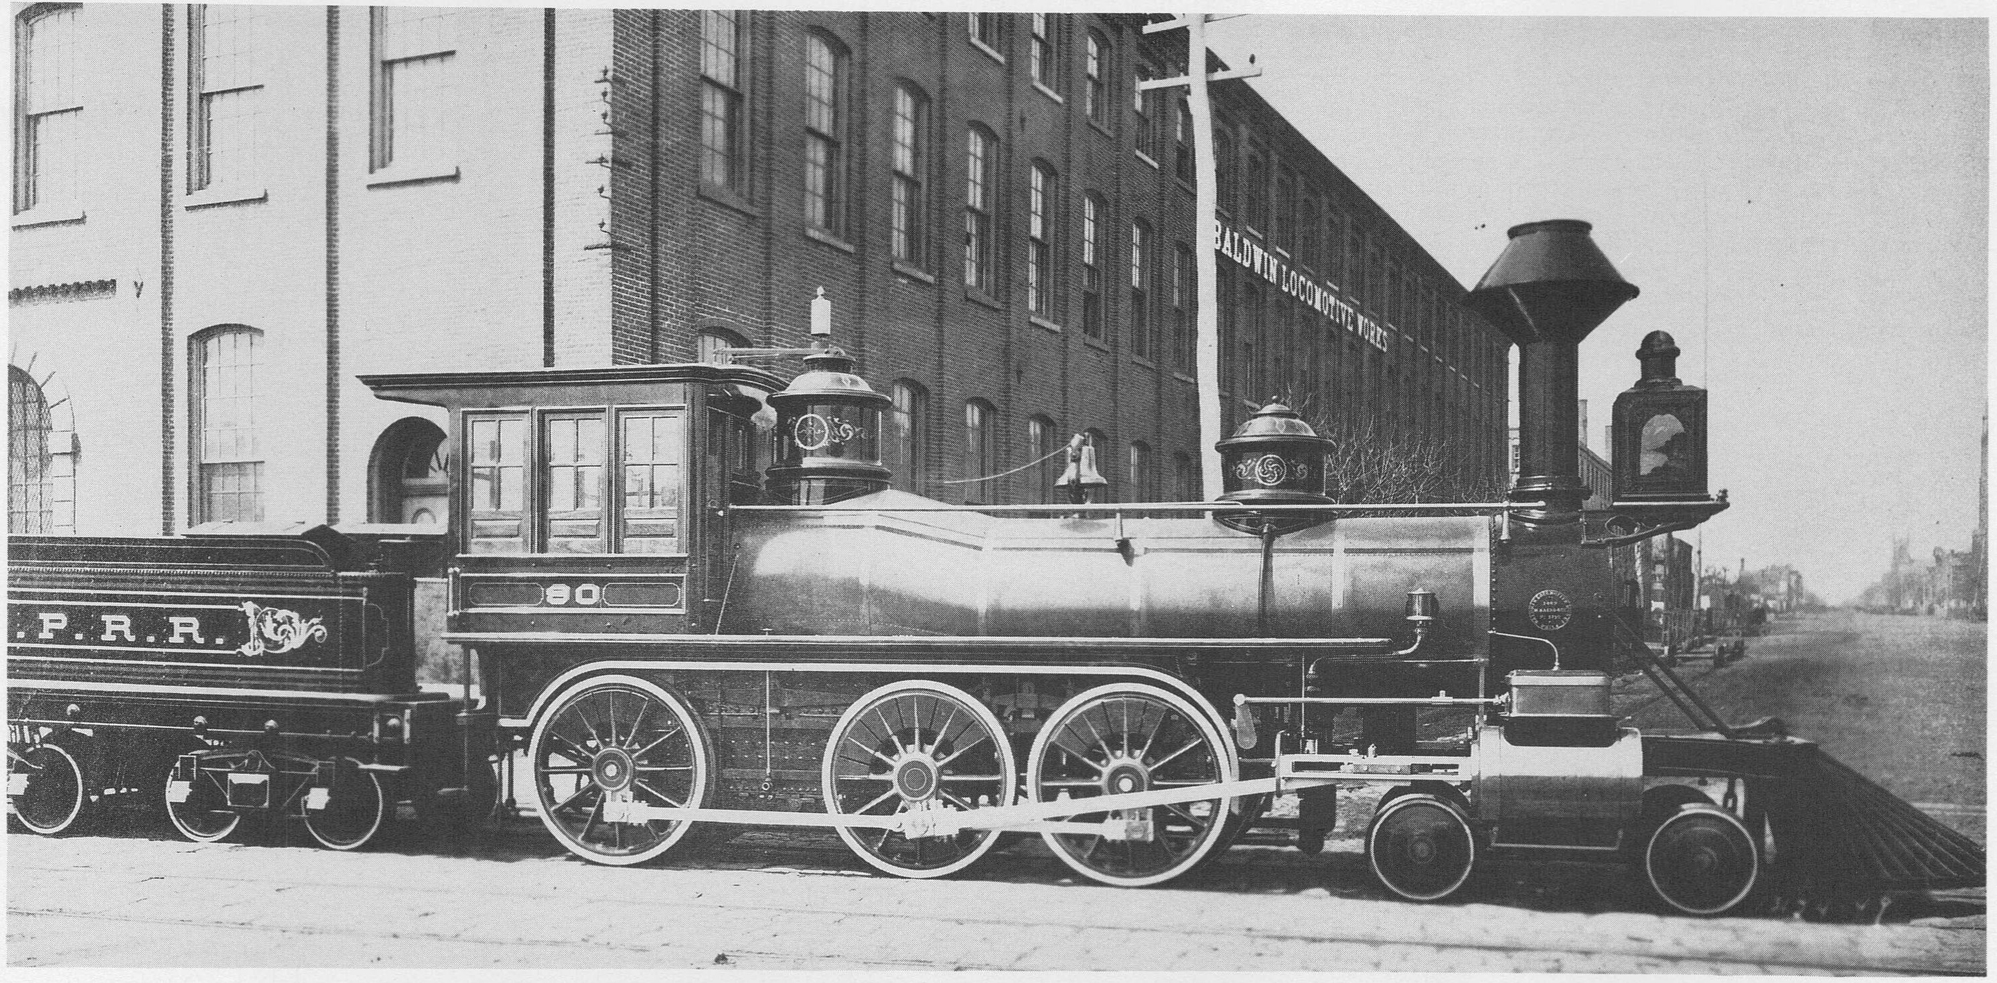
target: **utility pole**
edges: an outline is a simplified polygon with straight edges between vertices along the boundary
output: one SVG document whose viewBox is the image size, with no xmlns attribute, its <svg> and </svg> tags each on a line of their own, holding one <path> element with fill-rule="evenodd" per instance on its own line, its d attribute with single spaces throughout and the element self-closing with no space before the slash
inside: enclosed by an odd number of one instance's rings
<svg viewBox="0 0 1997 983">
<path fill-rule="evenodd" d="M 1218 240 L 1216 166 L 1208 82 L 1260 76 L 1262 70 L 1251 63 L 1250 68 L 1208 73 L 1205 24 L 1242 15 L 1184 14 L 1174 19 L 1144 25 L 1147 34 L 1183 28 L 1188 30 L 1187 74 L 1179 77 L 1138 82 L 1139 92 L 1187 85 L 1191 127 L 1187 136 L 1194 149 L 1195 166 L 1196 378 L 1198 390 L 1202 488 L 1204 500 L 1216 500 L 1224 493 L 1218 444 L 1222 437 L 1219 375 L 1220 353 L 1218 330 L 1216 248 Z"/>
</svg>

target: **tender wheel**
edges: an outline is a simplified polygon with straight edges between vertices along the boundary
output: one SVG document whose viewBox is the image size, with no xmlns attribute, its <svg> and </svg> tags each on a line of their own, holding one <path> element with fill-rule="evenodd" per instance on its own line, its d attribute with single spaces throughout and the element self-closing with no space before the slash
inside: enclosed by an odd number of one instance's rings
<svg viewBox="0 0 1997 983">
<path fill-rule="evenodd" d="M 344 851 L 357 849 L 369 842 L 381 830 L 386 810 L 386 798 L 377 776 L 372 772 L 362 770 L 354 759 L 342 759 L 337 762 L 336 773 L 324 807 L 319 809 L 306 808 L 304 815 L 305 825 L 314 839 L 327 848 Z"/>
<path fill-rule="evenodd" d="M 1084 692 L 1065 704 L 1041 731 L 1031 750 L 1027 787 L 1032 800 L 1083 799 L 1109 794 L 1199 786 L 1235 780 L 1235 766 L 1211 717 L 1178 695 L 1148 685 L 1110 684 Z M 1086 833 L 1043 833 L 1043 837 L 1055 854 L 1079 873 L 1103 883 L 1120 886 L 1142 886 L 1163 882 L 1196 866 L 1221 840 L 1230 808 L 1227 798 L 1071 816 L 1064 821 L 1094 823 L 1117 822 L 1124 835 L 1118 838 Z"/>
<path fill-rule="evenodd" d="M 1377 877 L 1391 891 L 1409 900 L 1432 901 L 1443 899 L 1460 889 L 1470 876 L 1476 857 L 1475 837 L 1464 812 L 1455 802 L 1430 793 L 1410 793 L 1390 800 L 1379 809 L 1371 823 L 1366 840 L 1368 860 Z"/>
<path fill-rule="evenodd" d="M 648 819 L 640 815 L 615 823 L 605 817 L 605 807 L 695 808 L 705 803 L 712 772 L 707 741 L 692 711 L 677 697 L 651 681 L 618 674 L 591 679 L 564 693 L 534 728 L 529 750 L 540 816 L 544 824 L 567 849 L 586 860 L 607 865 L 633 865 L 657 857 L 681 840 L 693 825 L 685 820 Z"/>
<path fill-rule="evenodd" d="M 175 778 L 175 769 L 170 768 L 167 774 L 164 799 L 169 820 L 184 837 L 195 842 L 215 842 L 225 839 L 235 832 L 241 824 L 242 815 L 226 806 L 226 770 L 199 768 L 191 781 L 181 782 Z"/>
<path fill-rule="evenodd" d="M 9 749 L 9 776 L 8 793 L 13 817 L 23 828 L 41 835 L 59 835 L 72 829 L 84 818 L 89 802 L 82 767 L 69 751 L 54 743 L 39 743 L 18 750 Z"/>
<path fill-rule="evenodd" d="M 824 790 L 828 813 L 888 816 L 919 809 L 948 808 L 967 811 L 983 805 L 1011 805 L 1016 773 L 1012 748 L 997 717 L 973 697 L 954 687 L 927 681 L 893 683 L 874 690 L 849 707 L 833 730 L 823 762 Z M 836 832 L 859 857 L 883 872 L 914 878 L 940 877 L 966 868 L 994 847 L 999 837 L 991 830 L 965 830 L 947 836 L 912 838 L 889 830 L 839 827 Z"/>
<path fill-rule="evenodd" d="M 1644 854 L 1644 870 L 1650 886 L 1659 899 L 1679 911 L 1696 915 L 1715 915 L 1730 910 L 1748 897 L 1757 880 L 1759 869 L 1758 850 L 1754 838 L 1734 815 L 1716 807 L 1693 805 L 1669 817 L 1652 833 Z"/>
</svg>

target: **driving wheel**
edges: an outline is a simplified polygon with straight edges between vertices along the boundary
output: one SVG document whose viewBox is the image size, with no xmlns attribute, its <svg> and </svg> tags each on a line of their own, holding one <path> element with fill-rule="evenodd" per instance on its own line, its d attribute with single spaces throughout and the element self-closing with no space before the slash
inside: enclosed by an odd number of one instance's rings
<svg viewBox="0 0 1997 983">
<path fill-rule="evenodd" d="M 925 681 L 892 683 L 872 691 L 848 708 L 832 731 L 822 766 L 827 811 L 836 814 L 889 816 L 927 809 L 972 810 L 981 806 L 1010 805 L 1013 797 L 1014 756 L 1008 738 L 995 714 L 969 694 L 948 685 Z M 991 850 L 998 840 L 996 831 L 967 829 L 939 836 L 913 837 L 891 830 L 862 827 L 836 827 L 837 834 L 862 859 L 883 872 L 914 878 L 939 877 L 962 870 Z"/>
<path fill-rule="evenodd" d="M 585 860 L 606 865 L 633 865 L 655 858 L 683 839 L 693 824 L 685 820 L 646 816 L 651 808 L 697 808 L 706 801 L 712 776 L 709 747 L 696 717 L 681 699 L 654 682 L 633 676 L 613 675 L 586 680 L 561 695 L 534 728 L 529 750 L 540 818 L 566 849 Z"/>
<path fill-rule="evenodd" d="M 1191 788 L 1234 780 L 1234 763 L 1210 715 L 1175 693 L 1144 684 L 1117 683 L 1096 687 L 1073 698 L 1056 712 L 1036 739 L 1029 757 L 1028 792 L 1034 801 L 1081 800 L 1112 794 Z M 1230 803 L 1225 797 L 1138 808 L 1076 813 L 1062 821 L 1099 825 L 1102 833 L 1046 832 L 1042 837 L 1057 856 L 1083 876 L 1118 887 L 1158 884 L 1190 870 L 1218 846 L 1225 830 Z"/>
</svg>

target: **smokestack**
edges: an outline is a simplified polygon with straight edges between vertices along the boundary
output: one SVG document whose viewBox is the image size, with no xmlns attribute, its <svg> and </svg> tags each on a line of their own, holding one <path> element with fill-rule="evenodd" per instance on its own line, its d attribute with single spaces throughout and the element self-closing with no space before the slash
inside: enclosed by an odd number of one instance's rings
<svg viewBox="0 0 1997 983">
<path fill-rule="evenodd" d="M 1594 328 L 1640 291 L 1621 277 L 1590 238 L 1591 224 L 1576 220 L 1550 220 L 1519 225 L 1508 230 L 1509 242 L 1499 258 L 1465 299 L 1466 305 L 1505 332 L 1519 346 L 1520 468 L 1509 498 L 1518 502 L 1544 501 L 1546 512 L 1521 516 L 1529 521 L 1570 521 L 1590 492 L 1579 480 L 1577 435 L 1581 432 L 1578 390 L 1578 345 Z"/>
</svg>

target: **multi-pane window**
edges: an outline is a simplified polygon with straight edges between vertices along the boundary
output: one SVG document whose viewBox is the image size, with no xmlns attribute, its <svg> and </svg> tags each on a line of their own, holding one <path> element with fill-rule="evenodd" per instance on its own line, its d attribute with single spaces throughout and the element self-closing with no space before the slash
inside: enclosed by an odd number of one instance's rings
<svg viewBox="0 0 1997 983">
<path fill-rule="evenodd" d="M 1128 501 L 1152 501 L 1158 499 L 1154 457 L 1150 445 L 1142 441 L 1134 441 L 1129 445 L 1128 466 Z"/>
<path fill-rule="evenodd" d="M 988 130 L 974 124 L 967 129 L 966 158 L 966 204 L 964 216 L 964 277 L 966 286 L 987 293 L 996 293 L 993 253 L 993 213 L 996 179 L 997 140 Z"/>
<path fill-rule="evenodd" d="M 1141 220 L 1132 223 L 1130 246 L 1130 342 L 1133 355 L 1143 358 L 1152 358 L 1151 269 L 1151 231 L 1149 226 Z"/>
<path fill-rule="evenodd" d="M 928 253 L 928 201 L 926 193 L 929 154 L 928 101 L 923 92 L 907 82 L 895 89 L 892 160 L 893 184 L 891 192 L 891 245 L 893 258 L 922 267 Z"/>
<path fill-rule="evenodd" d="M 258 175 L 258 130 L 261 117 L 262 89 L 257 60 L 260 7 L 228 4 L 211 4 L 194 7 L 189 64 L 192 109 L 190 117 L 188 189 L 247 187 L 255 183 Z"/>
<path fill-rule="evenodd" d="M 968 18 L 968 30 L 970 39 L 997 53 L 1002 53 L 1000 34 L 1001 16 L 995 13 L 969 13 Z"/>
<path fill-rule="evenodd" d="M 1195 259 L 1190 249 L 1184 243 L 1175 245 L 1171 285 L 1172 325 L 1172 368 L 1182 372 L 1191 372 L 1193 365 L 1193 323 Z"/>
<path fill-rule="evenodd" d="M 1109 99 L 1107 89 L 1109 52 L 1106 40 L 1098 32 L 1090 31 L 1087 36 L 1085 47 L 1085 84 L 1083 93 L 1085 115 L 1096 124 L 1107 126 Z"/>
<path fill-rule="evenodd" d="M 1191 184 L 1194 179 L 1193 147 L 1191 141 L 1194 128 L 1190 107 L 1184 99 L 1177 102 L 1176 121 L 1174 126 L 1175 144 L 1174 173 L 1177 180 Z"/>
<path fill-rule="evenodd" d="M 1251 149 L 1247 156 L 1246 169 L 1243 192 L 1243 220 L 1249 226 L 1257 230 L 1269 230 L 1268 219 L 1268 169 L 1266 156 L 1258 150 Z"/>
<path fill-rule="evenodd" d="M 14 212 L 23 212 L 39 206 L 75 204 L 80 189 L 77 174 L 82 154 L 82 110 L 78 67 L 81 6 L 72 4 L 35 6 L 17 20 Z"/>
<path fill-rule="evenodd" d="M 745 74 L 742 54 L 747 14 L 741 11 L 702 11 L 702 126 L 701 171 L 703 183 L 741 195 L 748 189 L 745 113 Z"/>
<path fill-rule="evenodd" d="M 805 106 L 806 138 L 805 197 L 806 220 L 812 225 L 843 236 L 845 231 L 847 206 L 844 102 L 848 60 L 846 50 L 827 37 L 815 33 L 807 35 Z"/>
<path fill-rule="evenodd" d="M 927 412 L 927 393 L 920 385 L 908 380 L 897 380 L 891 388 L 891 406 L 886 418 L 887 438 L 882 448 L 884 455 L 883 463 L 891 470 L 894 488 L 921 494 L 925 470 L 923 434 Z"/>
<path fill-rule="evenodd" d="M 226 327 L 205 332 L 193 339 L 193 362 L 190 375 L 193 425 L 199 446 L 193 521 L 262 521 L 263 515 L 261 480 L 264 465 L 257 433 L 259 346 L 262 331 L 244 327 Z"/>
<path fill-rule="evenodd" d="M 1264 291 L 1254 286 L 1242 285 L 1239 291 L 1241 315 L 1237 337 L 1239 356 L 1239 387 L 1235 394 L 1258 405 L 1269 396 L 1263 360 L 1264 348 L 1265 314 Z"/>
<path fill-rule="evenodd" d="M 1176 500 L 1186 502 L 1199 501 L 1202 497 L 1199 480 L 1190 455 L 1183 452 L 1175 452 L 1173 456 L 1173 487 Z"/>
<path fill-rule="evenodd" d="M 525 552 L 526 546 L 524 522 L 526 503 L 527 420 L 519 414 L 486 417 L 467 414 L 466 427 L 469 446 L 467 454 L 469 541 L 471 552 Z"/>
<path fill-rule="evenodd" d="M 965 403 L 964 432 L 964 447 L 962 463 L 966 504 L 990 504 L 993 500 L 989 481 L 979 480 L 997 474 L 996 453 L 992 430 L 997 415 L 991 404 L 980 399 L 973 399 Z"/>
<path fill-rule="evenodd" d="M 1216 126 L 1213 136 L 1214 140 L 1216 199 L 1218 208 L 1231 214 L 1238 214 L 1237 195 L 1239 186 L 1235 144 L 1232 136 Z"/>
<path fill-rule="evenodd" d="M 600 552 L 603 547 L 602 525 L 604 476 L 604 422 L 601 416 L 551 416 L 545 420 L 545 447 L 546 531 L 548 552 Z"/>
<path fill-rule="evenodd" d="M 1057 205 L 1057 178 L 1051 168 L 1043 163 L 1035 163 L 1030 174 L 1027 267 L 1027 305 L 1030 312 L 1045 316 L 1050 310 L 1052 259 L 1051 239 Z"/>
<path fill-rule="evenodd" d="M 376 171 L 394 165 L 423 168 L 444 165 L 454 157 L 450 126 L 458 12 L 448 8 L 402 7 L 392 5 L 372 7 L 375 78 L 372 164 Z"/>
<path fill-rule="evenodd" d="M 709 327 L 698 330 L 695 335 L 695 361 L 707 364 L 732 364 L 733 357 L 729 349 L 749 347 L 747 340 L 740 335 L 726 329 Z"/>
<path fill-rule="evenodd" d="M 1286 167 L 1278 171 L 1269 230 L 1272 244 L 1294 255 L 1298 248 L 1295 238 L 1294 218 L 1295 214 L 1296 180 L 1295 174 Z"/>
<path fill-rule="evenodd" d="M 1158 158 L 1156 124 L 1154 118 L 1159 92 L 1142 90 L 1140 83 L 1153 77 L 1157 72 L 1149 66 L 1140 65 L 1137 69 L 1131 89 L 1132 95 L 1132 122 L 1135 149 L 1154 160 Z"/>
<path fill-rule="evenodd" d="M 1035 415 L 1028 419 L 1026 460 L 1033 463 L 1030 473 L 1031 486 L 1025 499 L 1032 503 L 1051 503 L 1055 501 L 1055 483 L 1066 461 L 1054 453 L 1054 421 L 1043 415 Z"/>
<path fill-rule="evenodd" d="M 1303 266 L 1321 273 L 1325 271 L 1322 245 L 1324 240 L 1320 210 L 1316 196 L 1307 193 L 1299 202 L 1297 253 L 1299 261 Z"/>
<path fill-rule="evenodd" d="M 8 449 L 9 453 L 8 532 L 19 534 L 42 534 L 54 531 L 54 484 L 50 443 L 51 421 L 47 401 L 41 388 L 25 370 L 9 365 Z"/>
<path fill-rule="evenodd" d="M 1099 429 L 1091 428 L 1083 432 L 1084 441 L 1097 464 L 1098 473 L 1104 478 L 1106 485 L 1101 492 L 1098 501 L 1115 501 L 1112 475 L 1116 472 L 1114 467 L 1110 466 L 1105 455 L 1109 452 L 1110 445 L 1105 434 Z"/>
<path fill-rule="evenodd" d="M 1108 218 L 1106 202 L 1099 195 L 1089 194 L 1084 199 L 1081 245 L 1082 289 L 1082 325 L 1086 337 L 1102 339 L 1105 335 L 1105 317 L 1103 296 L 1105 247 L 1103 232 Z"/>
<path fill-rule="evenodd" d="M 1033 13 L 1031 17 L 1031 33 L 1029 55 L 1029 67 L 1031 79 L 1036 83 L 1052 91 L 1059 92 L 1061 77 L 1061 53 L 1058 34 L 1061 25 L 1053 16 L 1045 13 Z"/>
<path fill-rule="evenodd" d="M 682 460 L 685 441 L 683 416 L 678 411 L 643 411 L 624 412 L 619 418 L 622 429 L 621 456 L 624 483 L 621 534 L 623 553 L 669 553 L 682 551 L 680 532 L 680 491 L 683 486 Z M 565 448 L 551 447 L 551 455 Z"/>
</svg>

